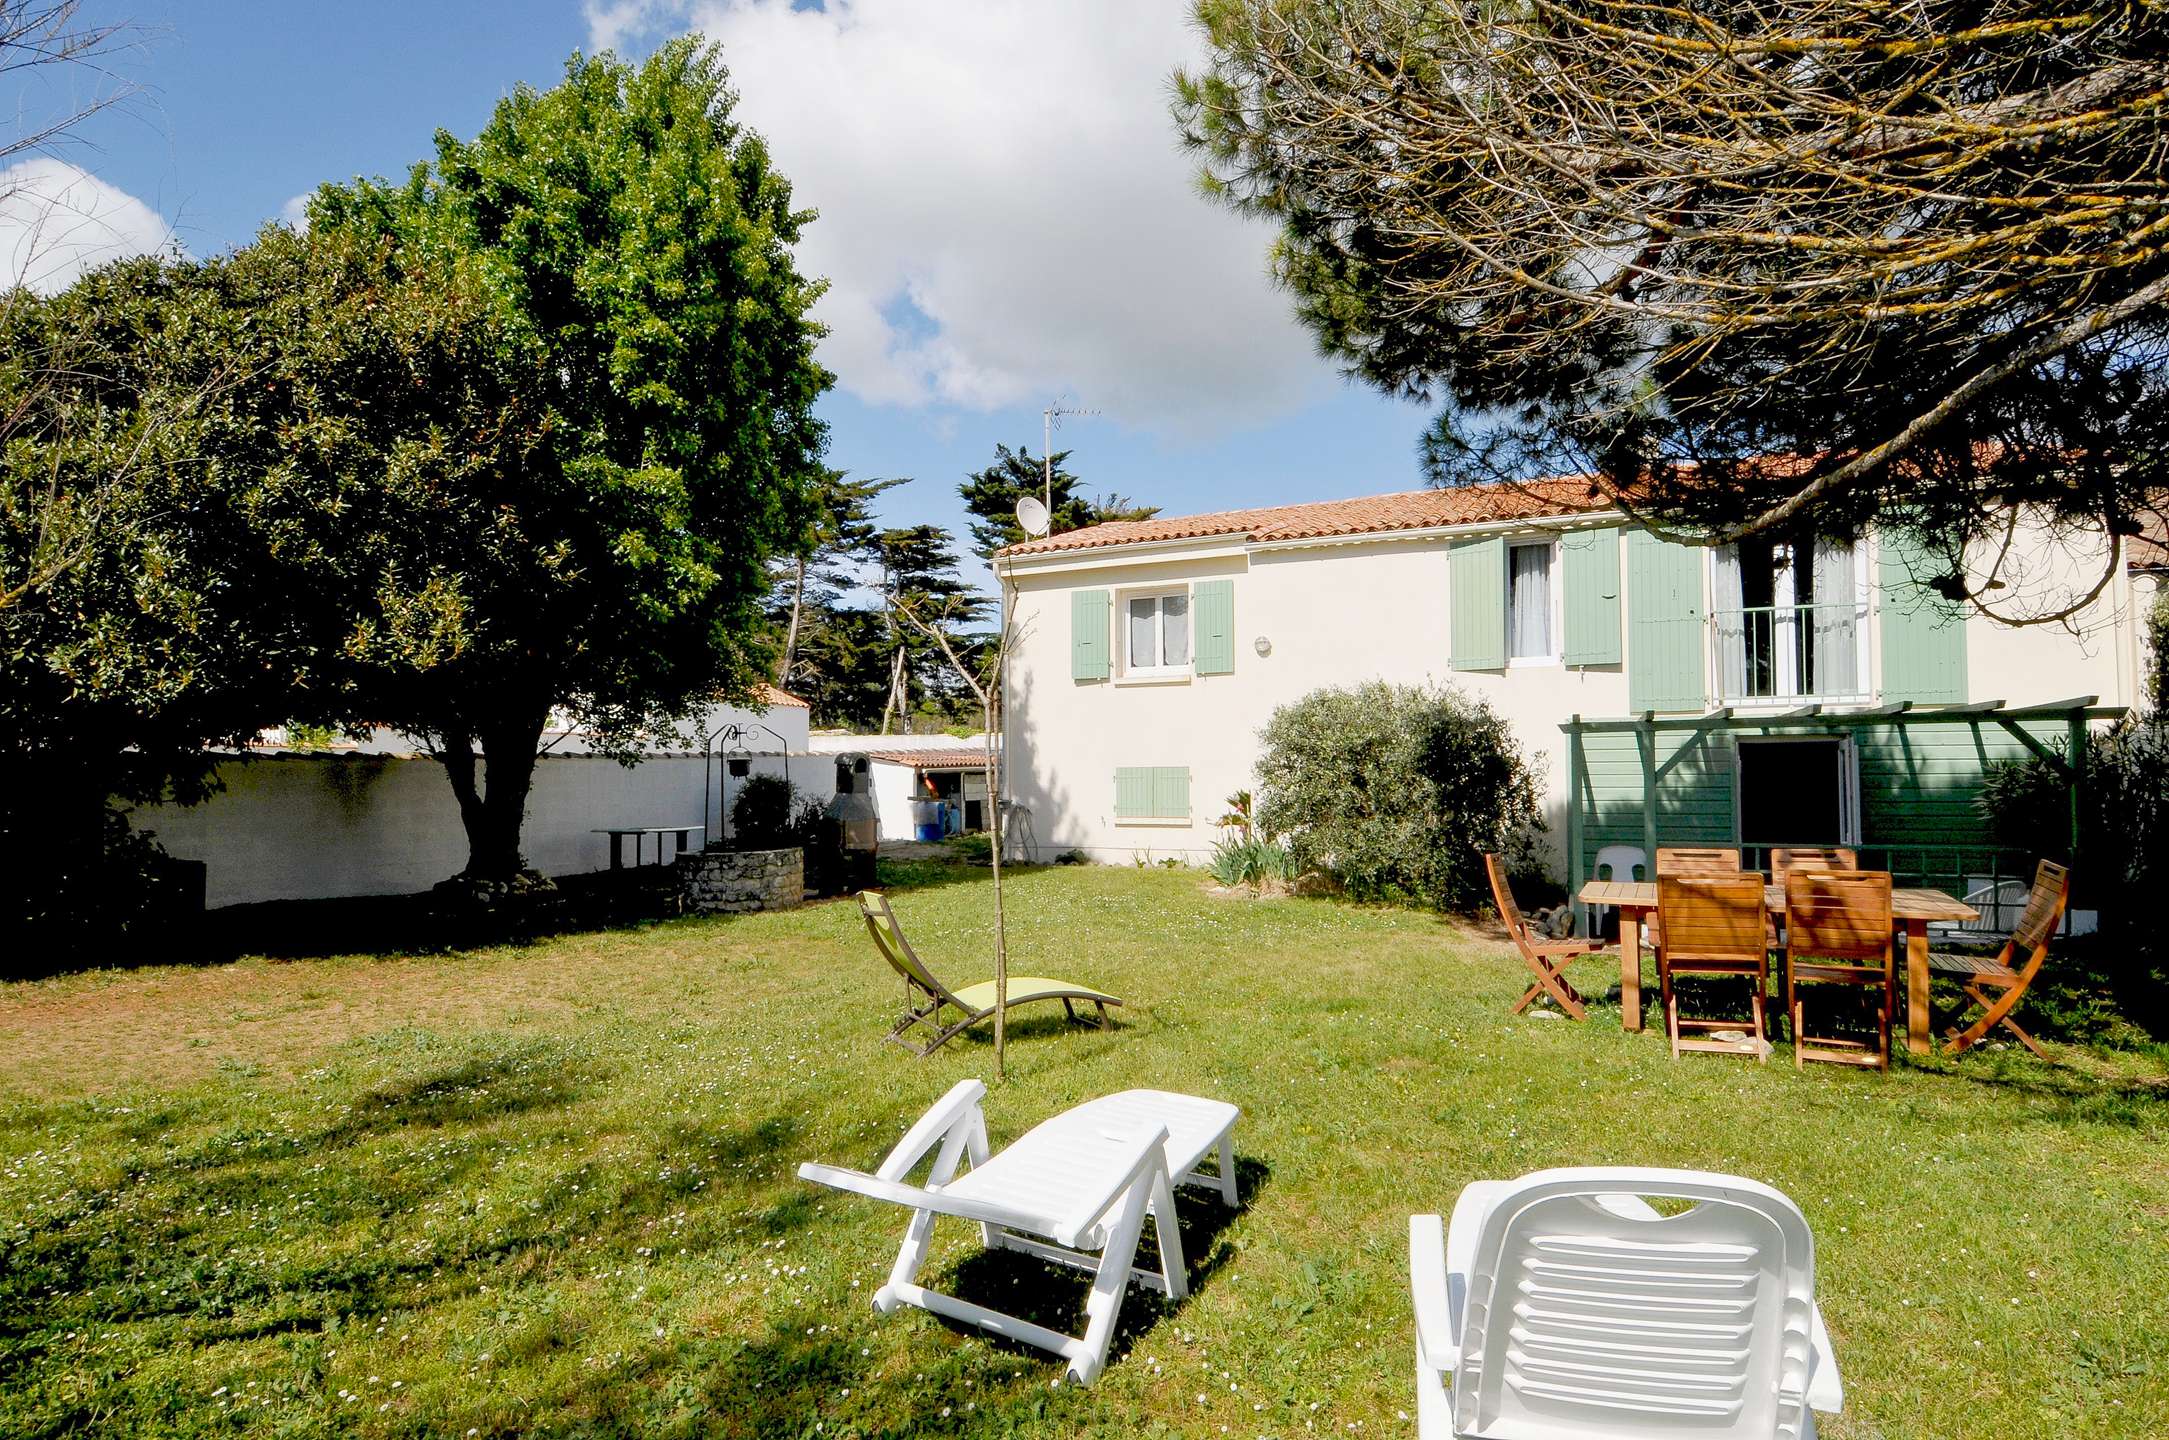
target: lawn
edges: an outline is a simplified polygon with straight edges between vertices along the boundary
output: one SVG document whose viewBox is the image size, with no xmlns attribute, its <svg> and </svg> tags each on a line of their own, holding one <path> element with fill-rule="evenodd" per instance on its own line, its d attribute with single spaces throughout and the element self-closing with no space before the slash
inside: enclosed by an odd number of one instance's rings
<svg viewBox="0 0 2169 1440">
<path fill-rule="evenodd" d="M 88 1435 L 1411 1435 L 1406 1216 L 1449 1206 L 1463 1182 L 1569 1163 L 1669 1164 L 1736 1172 L 1774 1183 L 1800 1202 L 1818 1236 L 1819 1291 L 1849 1391 L 1828 1438 L 2169 1434 L 2169 1062 L 2160 1050 L 2070 1051 L 2055 1069 L 2008 1048 L 1872 1074 L 1666 1055 L 1659 1032 L 1625 1036 L 1606 1006 L 1586 1024 L 1505 1014 L 1526 973 L 1490 935 L 1409 911 L 1212 895 L 1196 872 L 1062 867 L 1014 876 L 1010 929 L 1016 969 L 1103 983 L 1131 1001 L 1111 1034 L 1035 1020 L 1012 1027 L 1009 1077 L 987 1100 L 996 1146 L 1056 1109 L 1113 1089 L 1156 1085 L 1235 1101 L 1246 1208 L 1227 1220 L 1200 1191 L 1183 1202 L 1196 1293 L 1173 1311 L 1133 1290 L 1109 1373 L 1089 1391 L 1059 1384 L 1060 1365 L 909 1311 L 878 1318 L 867 1305 L 901 1238 L 900 1211 L 801 1185 L 792 1172 L 809 1157 L 870 1168 L 922 1107 L 963 1076 L 993 1077 L 991 1044 L 972 1037 L 923 1062 L 881 1041 L 900 989 L 871 952 L 848 901 L 779 915 L 689 920 L 463 953 L 111 971 L 0 989 L 0 1435 Z M 991 894 L 984 870 L 921 868 L 896 905 L 921 950 L 966 982 L 990 966 Z M 1017 1255 L 973 1260 L 967 1226 L 948 1226 L 935 1272 L 1048 1319 L 1074 1312 L 1083 1287 Z M 1575 973 L 1598 990 L 1603 961 Z"/>
</svg>

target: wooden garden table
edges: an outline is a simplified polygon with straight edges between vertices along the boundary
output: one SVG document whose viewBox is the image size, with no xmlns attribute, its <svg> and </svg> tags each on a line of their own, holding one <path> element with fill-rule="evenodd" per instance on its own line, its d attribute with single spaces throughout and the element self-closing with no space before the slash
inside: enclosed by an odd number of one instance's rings
<svg viewBox="0 0 2169 1440">
<path fill-rule="evenodd" d="M 1978 911 L 1938 890 L 1907 888 L 1892 891 L 1893 919 L 1906 936 L 1907 1048 L 1914 1054 L 1930 1050 L 1928 925 L 1933 922 L 1977 920 Z M 1621 998 L 1622 1027 L 1630 1032 L 1642 1029 L 1640 939 L 1645 917 L 1657 909 L 1657 885 L 1653 882 L 1591 880 L 1578 894 L 1582 904 L 1615 906 L 1620 912 Z M 1774 917 L 1784 915 L 1786 893 L 1782 885 L 1765 884 L 1765 903 Z"/>
<path fill-rule="evenodd" d="M 634 839 L 634 865 L 636 869 L 641 863 L 645 837 L 654 836 L 656 844 L 657 865 L 663 864 L 662 843 L 664 835 L 675 837 L 674 859 L 684 854 L 692 831 L 703 829 L 700 825 L 680 826 L 651 826 L 612 828 L 596 827 L 591 832 L 609 836 L 611 845 L 611 869 L 623 869 L 622 840 L 628 836 Z"/>
</svg>

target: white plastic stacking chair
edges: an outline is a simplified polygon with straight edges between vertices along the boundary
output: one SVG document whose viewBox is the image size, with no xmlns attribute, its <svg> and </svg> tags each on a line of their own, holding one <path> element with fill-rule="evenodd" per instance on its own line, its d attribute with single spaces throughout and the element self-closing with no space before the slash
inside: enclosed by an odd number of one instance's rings
<svg viewBox="0 0 2169 1440">
<path fill-rule="evenodd" d="M 1641 882 L 1652 878 L 1646 853 L 1638 846 L 1615 844 L 1600 847 L 1595 854 L 1592 867 L 1592 878 L 1604 881 Z M 1605 905 L 1584 904 L 1583 908 L 1585 937 L 1600 939 L 1604 915 L 1613 908 Z"/>
<path fill-rule="evenodd" d="M 1418 1429 L 1421 1440 L 1596 1440 L 1600 1437 L 1753 1437 L 1757 1440 L 1812 1440 L 1814 1410 L 1837 1413 L 1843 1394 L 1830 1343 L 1813 1298 L 1813 1241 L 1805 1219 L 1787 1196 L 1755 1181 L 1703 1172 L 1627 1167 L 1546 1170 L 1507 1182 L 1477 1182 L 1463 1190 L 1447 1229 L 1436 1214 L 1411 1217 L 1411 1265 L 1417 1336 Z M 1676 1214 L 1661 1214 L 1651 1199 L 1690 1202 Z"/>
<path fill-rule="evenodd" d="M 1187 1293 L 1186 1272 L 1173 1203 L 1173 1184 L 1212 1185 L 1230 1207 L 1238 1203 L 1231 1134 L 1240 1111 L 1224 1102 L 1160 1091 L 1132 1090 L 1098 1099 L 1056 1115 L 991 1157 L 981 1100 L 987 1091 L 981 1081 L 960 1081 L 912 1127 L 873 1174 L 813 1163 L 799 1166 L 804 1180 L 904 1206 L 913 1212 L 888 1280 L 874 1295 L 874 1307 L 885 1314 L 906 1303 L 1060 1355 L 1077 1384 L 1090 1384 L 1103 1370 L 1119 1306 L 1130 1282 L 1181 1300 Z M 977 1222 L 986 1247 L 1012 1249 L 1093 1273 L 1083 1335 L 1072 1336 L 918 1285 L 937 1215 Z M 1160 1270 L 1140 1270 L 1131 1264 L 1147 1217 L 1155 1223 Z M 925 1185 L 905 1179 L 938 1146 Z M 1217 1153 L 1216 1173 L 1197 1172 L 1205 1155 Z"/>
</svg>

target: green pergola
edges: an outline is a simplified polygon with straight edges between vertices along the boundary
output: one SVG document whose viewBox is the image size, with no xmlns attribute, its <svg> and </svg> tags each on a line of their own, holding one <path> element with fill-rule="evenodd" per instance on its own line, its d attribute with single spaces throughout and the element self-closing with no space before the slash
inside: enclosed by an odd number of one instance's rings
<svg viewBox="0 0 2169 1440">
<path fill-rule="evenodd" d="M 1588 776 L 1584 739 L 1592 734 L 1633 734 L 1641 763 L 1641 817 L 1644 854 L 1654 859 L 1658 848 L 1658 793 L 1665 778 L 1714 734 L 1782 729 L 1793 733 L 1823 731 L 1833 733 L 1877 727 L 1996 724 L 2029 751 L 2063 772 L 2070 781 L 2069 844 L 2074 866 L 2079 852 L 2087 731 L 2092 722 L 2118 720 L 2128 712 L 2124 706 L 2100 706 L 2096 695 L 2042 704 L 2011 706 L 2002 700 L 1930 706 L 1901 702 L 1872 707 L 1834 708 L 1812 703 L 1785 710 L 1718 708 L 1699 715 L 1664 715 L 1653 712 L 1615 718 L 1585 718 L 1578 713 L 1562 725 L 1568 741 L 1568 806 L 1569 894 L 1578 893 L 1584 880 L 1584 798 Z M 2061 754 L 2026 728 L 2047 721 L 2061 721 L 2067 738 Z M 1657 755 L 1659 734 L 1692 731 L 1689 740 L 1660 763 Z"/>
</svg>

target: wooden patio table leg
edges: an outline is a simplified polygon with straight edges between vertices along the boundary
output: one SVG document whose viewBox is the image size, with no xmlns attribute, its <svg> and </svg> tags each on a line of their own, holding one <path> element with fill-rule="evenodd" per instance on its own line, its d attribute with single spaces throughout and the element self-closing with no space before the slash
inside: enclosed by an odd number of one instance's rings
<svg viewBox="0 0 2169 1440">
<path fill-rule="evenodd" d="M 1930 987 L 1928 921 L 1919 919 L 1908 919 L 1903 922 L 1906 939 L 1907 1001 L 1907 1047 L 1910 1053 L 1925 1054 L 1931 1049 L 1929 1001 Z"/>
<path fill-rule="evenodd" d="M 1620 920 L 1621 1011 L 1623 1031 L 1637 1032 L 1643 1029 L 1640 992 L 1641 972 L 1640 949 L 1643 912 L 1637 908 L 1621 906 L 1619 910 Z"/>
</svg>

